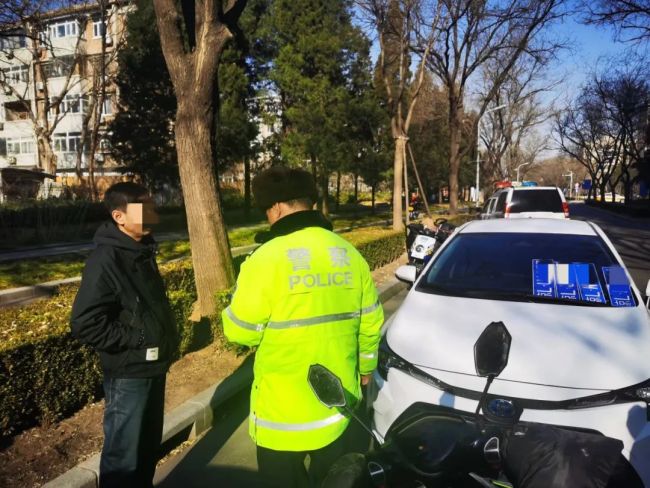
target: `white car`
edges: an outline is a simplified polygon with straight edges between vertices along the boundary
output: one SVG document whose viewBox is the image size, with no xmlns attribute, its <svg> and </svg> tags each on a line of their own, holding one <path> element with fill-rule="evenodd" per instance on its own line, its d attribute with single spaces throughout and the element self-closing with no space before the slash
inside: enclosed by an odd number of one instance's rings
<svg viewBox="0 0 650 488">
<path fill-rule="evenodd" d="M 422 405 L 474 413 L 486 381 L 475 373 L 473 344 L 490 322 L 504 322 L 512 337 L 508 366 L 491 386 L 487 408 L 495 407 L 494 415 L 516 417 L 522 422 L 535 422 L 600 433 L 623 441 L 624 453 L 649 487 L 650 481 L 650 315 L 613 245 L 597 225 L 581 221 L 546 219 L 498 220 L 469 221 L 446 241 L 417 279 L 413 268 L 403 265 L 396 274 L 402 281 L 416 281 L 401 306 L 385 326 L 378 367 L 369 401 L 373 401 L 375 433 L 384 439 L 394 423 Z"/>
<path fill-rule="evenodd" d="M 499 190 L 488 200 L 489 206 L 485 206 L 479 218 L 484 219 L 504 218 L 509 219 L 532 218 L 553 218 L 562 219 L 569 218 L 569 206 L 562 191 L 556 187 L 529 187 L 519 186 L 506 188 Z"/>
</svg>

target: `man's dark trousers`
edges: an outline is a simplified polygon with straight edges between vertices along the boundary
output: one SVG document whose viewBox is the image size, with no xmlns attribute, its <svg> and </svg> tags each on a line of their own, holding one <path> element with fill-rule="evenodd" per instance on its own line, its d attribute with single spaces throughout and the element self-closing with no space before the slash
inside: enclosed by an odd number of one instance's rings
<svg viewBox="0 0 650 488">
<path fill-rule="evenodd" d="M 262 480 L 270 486 L 281 488 L 300 488 L 319 487 L 333 464 L 338 459 L 348 451 L 346 444 L 350 430 L 349 428 L 339 438 L 330 444 L 318 450 L 306 452 L 277 451 L 257 446 L 257 453 L 258 471 Z M 309 455 L 310 461 L 309 472 L 305 467 L 305 459 Z"/>
<path fill-rule="evenodd" d="M 164 415 L 165 374 L 150 378 L 105 378 L 104 387 L 106 400 L 104 418 L 104 443 L 101 455 L 99 484 L 101 488 L 116 487 L 151 487 L 156 465 L 159 455 Z"/>
</svg>

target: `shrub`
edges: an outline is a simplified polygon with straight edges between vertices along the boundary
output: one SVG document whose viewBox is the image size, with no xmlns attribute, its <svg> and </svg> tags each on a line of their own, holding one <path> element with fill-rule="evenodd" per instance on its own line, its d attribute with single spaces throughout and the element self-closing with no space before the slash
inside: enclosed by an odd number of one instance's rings
<svg viewBox="0 0 650 488">
<path fill-rule="evenodd" d="M 97 356 L 93 350 L 79 343 L 69 333 L 69 320 L 71 307 L 78 285 L 61 286 L 54 297 L 25 306 L 0 310 L 0 426 L 0 438 L 9 435 L 38 423 L 46 424 L 68 416 L 83 406 L 98 399 L 102 394 L 101 383 L 102 376 Z M 166 283 L 172 309 L 177 321 L 181 339 L 177 358 L 212 342 L 212 334 L 202 335 L 200 329 L 206 325 L 191 323 L 188 319 L 196 296 L 190 259 L 161 266 L 161 271 Z"/>
<path fill-rule="evenodd" d="M 221 201 L 224 209 L 229 210 L 236 209 L 244 207 L 245 203 L 244 195 L 236 188 L 231 187 L 221 188 L 220 193 Z"/>
<path fill-rule="evenodd" d="M 10 247 L 30 243 L 48 243 L 75 240 L 92 237 L 99 223 L 110 218 L 108 213 L 103 203 L 84 200 L 70 201 L 50 200 L 31 201 L 28 205 L 9 204 L 0 206 L 0 241 L 3 247 Z M 166 227 L 185 227 L 182 207 L 175 206 L 157 208 Z"/>
<path fill-rule="evenodd" d="M 102 396 L 101 382 L 102 376 L 96 352 L 73 339 L 69 333 L 69 315 L 78 285 L 67 285 L 59 288 L 57 294 L 51 298 L 21 307 L 0 310 L 0 422 L 0 438 L 12 435 L 38 423 L 45 424 L 59 420 Z M 220 321 L 220 313 L 229 303 L 229 292 L 217 294 L 217 308 L 214 318 L 196 323 L 189 320 L 196 296 L 193 272 L 190 258 L 160 266 L 165 280 L 173 312 L 176 318 L 181 338 L 177 358 L 216 341 L 226 344 Z M 368 228 L 341 235 L 357 247 L 366 258 L 372 269 L 388 263 L 404 252 L 404 233 L 375 228 Z M 236 271 L 246 257 L 239 256 L 234 259 Z"/>
<path fill-rule="evenodd" d="M 395 231 L 372 227 L 341 234 L 342 236 L 357 248 L 367 261 L 371 270 L 380 267 L 393 261 L 405 252 L 405 235 L 403 231 Z"/>
</svg>

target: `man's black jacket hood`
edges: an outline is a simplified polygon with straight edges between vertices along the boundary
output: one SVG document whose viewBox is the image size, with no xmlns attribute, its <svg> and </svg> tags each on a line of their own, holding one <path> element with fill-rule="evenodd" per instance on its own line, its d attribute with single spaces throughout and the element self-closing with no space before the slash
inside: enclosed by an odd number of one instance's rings
<svg viewBox="0 0 650 488">
<path fill-rule="evenodd" d="M 178 340 L 174 316 L 167 298 L 164 284 L 158 270 L 155 258 L 156 244 L 151 236 L 146 236 L 139 242 L 122 232 L 111 221 L 101 225 L 95 234 L 94 241 L 97 246 L 86 262 L 81 285 L 73 306 L 71 321 L 72 332 L 75 337 L 98 350 L 105 375 L 113 377 L 152 377 L 166 372 L 176 351 Z"/>
</svg>

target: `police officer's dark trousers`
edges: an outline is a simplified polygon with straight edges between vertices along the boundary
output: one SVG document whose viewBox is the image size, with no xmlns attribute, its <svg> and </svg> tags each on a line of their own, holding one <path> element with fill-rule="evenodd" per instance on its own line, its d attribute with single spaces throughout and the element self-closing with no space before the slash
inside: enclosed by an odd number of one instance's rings
<svg viewBox="0 0 650 488">
<path fill-rule="evenodd" d="M 347 452 L 346 447 L 346 440 L 349 430 L 332 443 L 318 450 L 297 452 L 291 451 L 277 451 L 257 446 L 257 459 L 260 478 L 270 486 L 276 487 L 297 488 L 319 487 L 334 462 Z M 306 457 L 309 456 L 309 471 L 305 466 Z"/>
</svg>

